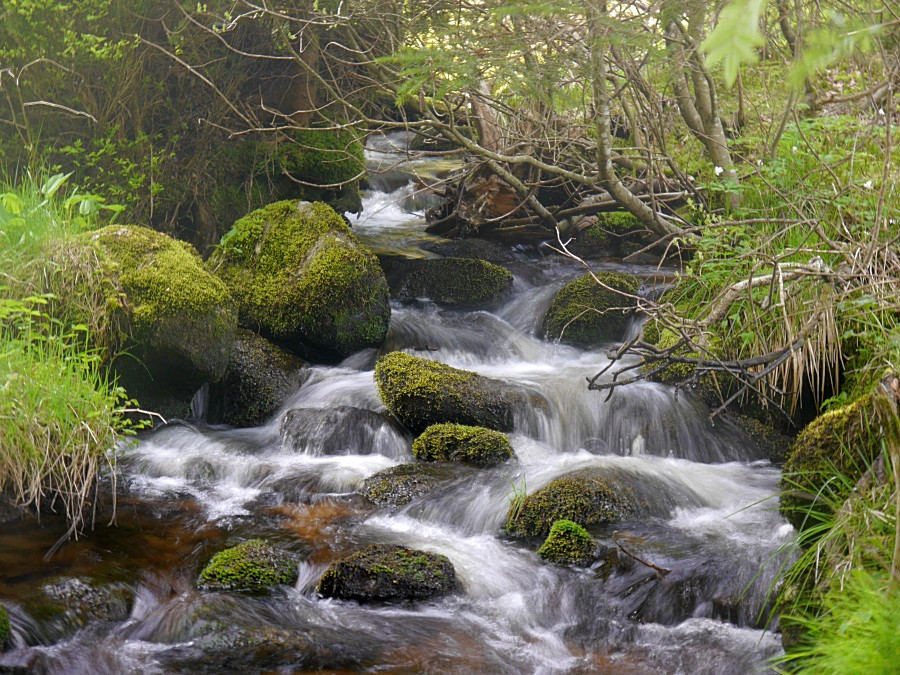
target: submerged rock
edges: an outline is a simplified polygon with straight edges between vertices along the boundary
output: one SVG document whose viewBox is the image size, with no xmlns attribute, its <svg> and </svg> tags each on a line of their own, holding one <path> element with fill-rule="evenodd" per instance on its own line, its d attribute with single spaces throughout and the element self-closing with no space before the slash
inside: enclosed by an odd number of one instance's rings
<svg viewBox="0 0 900 675">
<path fill-rule="evenodd" d="M 379 454 L 394 456 L 398 447 L 403 446 L 405 452 L 408 447 L 405 433 L 393 422 L 384 415 L 374 411 L 348 406 L 335 406 L 330 408 L 318 409 L 309 408 L 289 410 L 282 420 L 280 431 L 282 448 L 295 452 L 305 452 L 315 455 Z"/>
<path fill-rule="evenodd" d="M 286 552 L 278 549 L 262 540 L 258 539 L 248 541 L 215 554 L 199 575 L 198 586 L 204 590 L 261 591 L 280 584 L 290 584 L 297 579 L 297 563 L 293 556 Z"/>
<path fill-rule="evenodd" d="M 604 343 L 620 339 L 627 325 L 635 300 L 626 296 L 636 294 L 640 286 L 639 279 L 630 275 L 606 272 L 602 272 L 595 275 L 587 274 L 563 287 L 554 298 L 543 320 L 545 338 L 585 348 L 597 346 Z M 608 287 L 601 286 L 597 280 Z"/>
<path fill-rule="evenodd" d="M 144 227 L 132 226 L 110 226 L 65 242 L 52 254 L 59 267 L 59 274 L 49 283 L 66 313 L 90 326 L 98 326 L 92 334 L 109 357 L 123 353 L 112 364 L 121 384 L 145 407 L 154 407 L 154 401 L 174 401 L 163 413 L 178 413 L 187 409 L 192 395 L 204 383 L 218 381 L 224 374 L 232 348 L 237 319 L 231 295 L 224 284 L 205 270 L 198 254 L 190 245 Z"/>
<path fill-rule="evenodd" d="M 450 423 L 431 425 L 413 442 L 412 450 L 417 459 L 428 461 L 443 461 L 460 462 L 485 467 L 494 466 L 513 457 L 514 453 L 507 437 L 502 433 L 481 427 Z"/>
<path fill-rule="evenodd" d="M 401 423 L 415 433 L 420 433 L 433 424 L 447 422 L 484 427 L 500 431 L 511 431 L 513 426 L 513 410 L 516 403 L 541 405 L 542 400 L 535 396 L 529 397 L 527 392 L 469 371 L 457 369 L 442 363 L 413 356 L 404 352 L 393 352 L 379 359 L 375 369 L 375 378 L 382 401 Z"/>
<path fill-rule="evenodd" d="M 296 356 L 278 347 L 259 335 L 244 329 L 238 329 L 235 338 L 234 347 L 224 377 L 221 382 L 211 388 L 210 395 L 211 401 L 209 419 L 210 423 L 224 423 L 237 428 L 259 426 L 277 412 L 284 401 L 299 388 L 303 370 L 308 365 Z"/>
<path fill-rule="evenodd" d="M 552 481 L 542 488 L 527 496 L 513 500 L 508 511 L 506 527 L 507 532 L 513 536 L 534 537 L 547 535 L 557 520 L 570 520 L 586 526 L 617 522 L 632 510 L 630 491 L 618 481 L 612 481 L 597 472 L 585 470 L 572 473 Z"/>
<path fill-rule="evenodd" d="M 429 259 L 410 260 L 405 266 L 406 271 L 393 285 L 394 296 L 399 300 L 408 301 L 425 298 L 443 306 L 473 308 L 480 307 L 498 300 L 511 287 L 513 280 L 512 274 L 505 269 L 489 262 L 470 258 L 445 258 Z"/>
<path fill-rule="evenodd" d="M 592 560 L 594 552 L 594 541 L 588 532 L 580 525 L 569 520 L 559 520 L 554 522 L 544 543 L 537 551 L 537 555 L 550 562 L 561 564 L 585 564 Z"/>
<path fill-rule="evenodd" d="M 317 587 L 318 592 L 326 597 L 356 600 L 361 602 L 403 600 L 421 600 L 448 594 L 458 589 L 459 583 L 452 564 L 446 556 L 395 545 L 374 544 L 350 556 L 332 563 L 320 580 Z"/>
<path fill-rule="evenodd" d="M 376 473 L 365 480 L 361 493 L 376 505 L 397 508 L 402 507 L 419 497 L 429 492 L 440 484 L 448 482 L 458 475 L 458 467 L 448 463 L 402 464 Z"/>
<path fill-rule="evenodd" d="M 110 622 L 126 620 L 130 613 L 133 600 L 133 592 L 127 585 L 80 578 L 66 577 L 52 579 L 42 585 L 39 590 L 24 601 L 23 606 L 30 616 L 34 618 L 47 638 L 53 640 L 63 639 L 93 622 Z"/>
<path fill-rule="evenodd" d="M 386 334 L 390 316 L 389 294 L 386 280 L 376 258 L 356 238 L 339 215 L 325 204 L 282 200 L 255 211 L 237 221 L 210 259 L 209 266 L 231 289 L 239 305 L 241 324 L 260 332 L 300 354 L 343 357 L 361 349 L 380 345 Z"/>
</svg>

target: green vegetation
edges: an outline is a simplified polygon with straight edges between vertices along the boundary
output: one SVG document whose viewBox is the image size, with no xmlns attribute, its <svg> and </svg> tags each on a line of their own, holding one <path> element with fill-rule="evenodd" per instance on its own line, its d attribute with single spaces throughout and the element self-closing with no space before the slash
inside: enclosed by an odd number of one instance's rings
<svg viewBox="0 0 900 675">
<path fill-rule="evenodd" d="M 512 427 L 512 408 L 510 398 L 501 388 L 500 384 L 471 372 L 457 369 L 441 363 L 413 356 L 404 352 L 393 352 L 378 359 L 375 370 L 375 378 L 381 400 L 397 419 L 411 431 L 420 433 L 433 424 L 448 422 L 466 425 L 481 426 L 499 431 L 509 431 Z"/>
<path fill-rule="evenodd" d="M 272 203 L 240 219 L 224 237 L 207 264 L 230 288 L 239 305 L 241 322 L 301 353 L 309 351 L 345 356 L 362 348 L 380 345 L 386 333 L 390 312 L 387 283 L 376 258 L 360 244 L 339 215 L 326 204 L 289 201 Z"/>
<path fill-rule="evenodd" d="M 507 518 L 506 531 L 511 535 L 521 537 L 535 537 L 547 535 L 558 520 L 569 520 L 586 526 L 616 522 L 629 512 L 628 493 L 619 485 L 612 484 L 600 476 L 586 470 L 567 475 L 552 481 L 544 487 L 532 493 L 519 502 L 512 502 Z"/>
<path fill-rule="evenodd" d="M 205 590 L 254 591 L 263 591 L 273 586 L 292 583 L 297 577 L 297 563 L 291 555 L 279 550 L 262 540 L 254 539 L 215 554 L 205 568 L 201 571 L 198 581 L 199 587 Z"/>
<path fill-rule="evenodd" d="M 430 425 L 414 442 L 412 450 L 417 459 L 429 461 L 446 461 L 461 462 L 481 466 L 493 466 L 509 459 L 515 455 L 506 434 L 484 428 L 451 423 Z"/>
<path fill-rule="evenodd" d="M 563 287 L 553 300 L 544 319 L 544 328 L 547 339 L 556 340 L 582 347 L 591 347 L 620 339 L 635 303 L 634 297 L 641 283 L 637 279 L 628 275 L 606 272 L 593 275 L 587 274 Z"/>
<path fill-rule="evenodd" d="M 456 590 L 460 586 L 452 564 L 446 556 L 392 545 L 372 544 L 366 548 L 331 564 L 319 581 L 317 589 L 322 596 L 356 600 L 363 602 L 399 600 L 421 600 L 448 594 Z"/>
<path fill-rule="evenodd" d="M 545 541 L 537 551 L 537 555 L 550 562 L 561 564 L 583 564 L 590 561 L 593 556 L 594 544 L 592 537 L 582 526 L 569 520 L 559 520 L 554 522 Z"/>
<path fill-rule="evenodd" d="M 2 606 L 0 606 L 0 649 L 2 649 L 8 642 L 11 636 L 11 625 L 7 610 Z"/>
<path fill-rule="evenodd" d="M 4 270 L 0 290 L 0 391 L 4 392 L 0 399 L 0 491 L 10 497 L 16 505 L 36 509 L 53 502 L 60 504 L 75 533 L 83 524 L 83 511 L 94 497 L 101 467 L 113 467 L 116 456 L 111 452 L 122 434 L 131 432 L 123 415 L 125 391 L 111 382 L 103 366 L 103 356 L 94 346 L 94 336 L 81 317 L 57 311 L 57 299 L 48 293 L 48 284 L 68 271 L 52 262 L 52 253 L 98 223 L 98 198 L 73 192 L 66 195 L 66 176 L 56 175 L 42 182 L 31 179 L 19 186 L 6 186 L 0 196 L 0 269 Z"/>
<path fill-rule="evenodd" d="M 400 300 L 413 300 L 424 296 L 437 304 L 470 309 L 495 301 L 512 286 L 513 275 L 504 268 L 486 261 L 467 258 L 442 258 L 416 261 L 412 270 L 403 277 L 397 296 Z"/>
</svg>

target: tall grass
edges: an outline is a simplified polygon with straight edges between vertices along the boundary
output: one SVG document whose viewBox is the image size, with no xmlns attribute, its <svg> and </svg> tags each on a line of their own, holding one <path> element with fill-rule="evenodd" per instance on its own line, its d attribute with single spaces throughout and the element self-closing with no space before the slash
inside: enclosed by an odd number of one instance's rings
<svg viewBox="0 0 900 675">
<path fill-rule="evenodd" d="M 20 506 L 63 511 L 70 524 L 70 533 L 77 533 L 84 523 L 84 513 L 93 495 L 102 467 L 114 467 L 115 456 L 111 451 L 120 435 L 129 431 L 123 415 L 124 391 L 109 381 L 98 352 L 92 347 L 87 325 L 52 316 L 53 297 L 42 292 L 48 279 L 62 272 L 50 254 L 64 247 L 66 239 L 98 225 L 103 200 L 66 190 L 67 175 L 57 175 L 44 180 L 27 179 L 17 186 L 0 186 L 0 400 L 0 493 Z"/>
</svg>

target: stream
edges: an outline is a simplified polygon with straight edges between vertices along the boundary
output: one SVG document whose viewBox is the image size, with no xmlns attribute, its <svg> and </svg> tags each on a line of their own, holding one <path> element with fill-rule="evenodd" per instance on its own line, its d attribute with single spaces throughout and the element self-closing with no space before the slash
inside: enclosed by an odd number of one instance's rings
<svg viewBox="0 0 900 675">
<path fill-rule="evenodd" d="M 507 267 L 515 276 L 513 292 L 501 307 L 477 312 L 442 309 L 426 301 L 394 306 L 385 351 L 403 350 L 527 388 L 545 397 L 546 407 L 517 409 L 511 439 L 517 458 L 493 469 L 460 470 L 458 476 L 398 510 L 376 508 L 357 492 L 366 478 L 388 467 L 412 461 L 411 438 L 390 424 L 358 426 L 346 422 L 283 444 L 280 419 L 295 407 L 342 411 L 347 406 L 385 413 L 373 380 L 376 350 L 361 351 L 337 365 L 309 367 L 299 388 L 264 427 L 237 430 L 193 420 L 173 422 L 120 449 L 117 503 L 116 527 L 106 527 L 109 508 L 98 511 L 96 527 L 45 562 L 43 556 L 65 528 L 60 519 L 14 521 L 0 529 L 0 597 L 11 613 L 15 648 L 0 657 L 0 672 L 73 673 L 375 672 L 392 673 L 744 673 L 765 670 L 765 660 L 781 652 L 780 636 L 764 629 L 770 609 L 767 596 L 784 561 L 781 548 L 794 535 L 773 500 L 780 474 L 748 436 L 724 419 L 711 423 L 706 405 L 661 383 L 640 383 L 617 389 L 611 397 L 587 390 L 586 381 L 608 363 L 604 350 L 587 351 L 545 341 L 535 335 L 555 291 L 584 272 L 577 264 L 554 255 L 520 251 Z M 532 550 L 502 534 L 509 501 L 515 490 L 533 491 L 573 470 L 592 467 L 614 469 L 642 485 L 653 515 L 590 530 L 599 539 L 672 571 L 663 577 L 641 563 L 619 565 L 611 572 L 546 564 Z M 445 554 L 454 565 L 463 590 L 445 598 L 411 604 L 361 604 L 318 597 L 314 586 L 330 562 L 377 541 Z M 435 239 L 423 233 L 422 209 L 430 202 L 407 177 L 410 170 L 445 172 L 448 160 L 424 160 L 421 167 L 405 166 L 371 185 L 362 215 L 350 219 L 357 236 L 377 252 L 428 256 Z M 198 573 L 214 552 L 256 536 L 266 538 L 301 556 L 299 582 L 264 596 L 200 592 L 194 587 Z M 610 260 L 595 267 L 640 275 L 648 288 L 658 281 L 660 271 Z M 41 604 L 34 589 L 41 586 L 78 601 L 63 613 Z M 369 161 L 402 162 L 383 142 L 370 145 Z"/>
</svg>

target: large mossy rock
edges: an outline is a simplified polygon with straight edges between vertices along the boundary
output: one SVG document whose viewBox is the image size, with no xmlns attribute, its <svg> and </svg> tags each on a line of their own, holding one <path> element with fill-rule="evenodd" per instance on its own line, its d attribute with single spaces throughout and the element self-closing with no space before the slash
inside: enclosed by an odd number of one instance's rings
<svg viewBox="0 0 900 675">
<path fill-rule="evenodd" d="M 593 539 L 589 533 L 580 525 L 570 520 L 559 520 L 554 522 L 545 541 L 537 551 L 537 555 L 545 560 L 559 564 L 584 564 L 590 562 L 593 557 L 595 547 Z"/>
<path fill-rule="evenodd" d="M 277 412 L 284 401 L 300 387 L 303 372 L 307 364 L 299 358 L 251 331 L 239 328 L 235 336 L 233 349 L 223 380 L 211 388 L 209 421 L 213 423 L 224 423 L 237 428 L 259 426 Z"/>
<path fill-rule="evenodd" d="M 417 459 L 428 461 L 443 461 L 460 462 L 485 467 L 495 466 L 513 457 L 514 453 L 508 438 L 503 433 L 481 427 L 450 423 L 430 425 L 414 442 L 412 448 L 413 453 Z"/>
<path fill-rule="evenodd" d="M 583 258 L 596 258 L 627 255 L 641 249 L 653 240 L 646 235 L 647 230 L 631 213 L 619 211 L 601 213 L 583 218 L 577 225 L 579 231 L 574 242 L 568 246 L 570 251 Z"/>
<path fill-rule="evenodd" d="M 132 226 L 111 226 L 86 234 L 62 246 L 53 254 L 61 271 L 52 282 L 64 308 L 91 326 L 106 328 L 94 331 L 109 355 L 126 354 L 114 360 L 113 367 L 122 385 L 146 407 L 151 407 L 155 399 L 168 397 L 188 402 L 192 394 L 204 383 L 218 381 L 224 374 L 232 349 L 237 322 L 233 299 L 225 284 L 206 271 L 199 256 L 190 245 L 144 227 Z"/>
<path fill-rule="evenodd" d="M 198 586 L 205 590 L 219 590 L 259 592 L 280 584 L 290 584 L 297 579 L 297 563 L 293 556 L 259 539 L 254 539 L 215 554 L 199 575 Z"/>
<path fill-rule="evenodd" d="M 781 512 L 798 530 L 818 524 L 821 517 L 814 514 L 829 512 L 834 505 L 839 505 L 849 496 L 850 490 L 875 459 L 881 448 L 881 437 L 871 394 L 867 394 L 852 403 L 820 415 L 799 434 L 790 451 L 783 469 L 781 500 Z"/>
<path fill-rule="evenodd" d="M 415 433 L 422 433 L 429 425 L 447 422 L 484 427 L 500 431 L 512 431 L 514 402 L 524 394 L 504 384 L 469 371 L 457 369 L 441 363 L 399 352 L 392 352 L 379 359 L 375 369 L 375 378 L 381 400 L 403 425 Z"/>
<path fill-rule="evenodd" d="M 636 294 L 640 286 L 639 280 L 631 275 L 607 272 L 596 273 L 597 281 L 589 273 L 563 287 L 554 298 L 544 318 L 544 333 L 546 338 L 585 348 L 620 339 L 627 325 L 635 300 L 626 296 Z M 598 284 L 597 279 L 605 286 Z"/>
<path fill-rule="evenodd" d="M 557 520 L 570 520 L 585 526 L 615 523 L 632 510 L 629 491 L 619 482 L 607 480 L 604 476 L 592 471 L 585 470 L 572 473 L 552 481 L 542 488 L 523 498 L 512 500 L 507 517 L 506 530 L 510 535 L 522 537 L 535 537 L 547 535 Z"/>
<path fill-rule="evenodd" d="M 514 276 L 507 270 L 490 262 L 469 258 L 427 258 L 409 261 L 405 266 L 405 271 L 392 285 L 393 296 L 402 301 L 411 301 L 421 298 L 426 298 L 440 305 L 451 307 L 478 308 L 496 302 L 512 285 Z"/>
<path fill-rule="evenodd" d="M 400 508 L 407 505 L 415 499 L 458 477 L 460 467 L 447 463 L 409 463 L 392 467 L 376 473 L 365 480 L 361 491 L 363 495 L 373 503 L 379 506 L 394 508 Z"/>
<path fill-rule="evenodd" d="M 215 251 L 208 264 L 229 287 L 237 300 L 242 324 L 265 335 L 299 354 L 316 356 L 343 357 L 361 349 L 380 345 L 386 334 L 390 316 L 389 293 L 385 278 L 376 258 L 360 244 L 339 215 L 326 204 L 289 201 L 283 201 L 266 206 L 238 220 Z"/>
<path fill-rule="evenodd" d="M 362 602 L 408 600 L 421 600 L 448 594 L 458 589 L 459 583 L 452 564 L 446 556 L 393 545 L 374 544 L 354 554 L 331 564 L 319 581 L 317 589 L 323 596 Z"/>
</svg>

